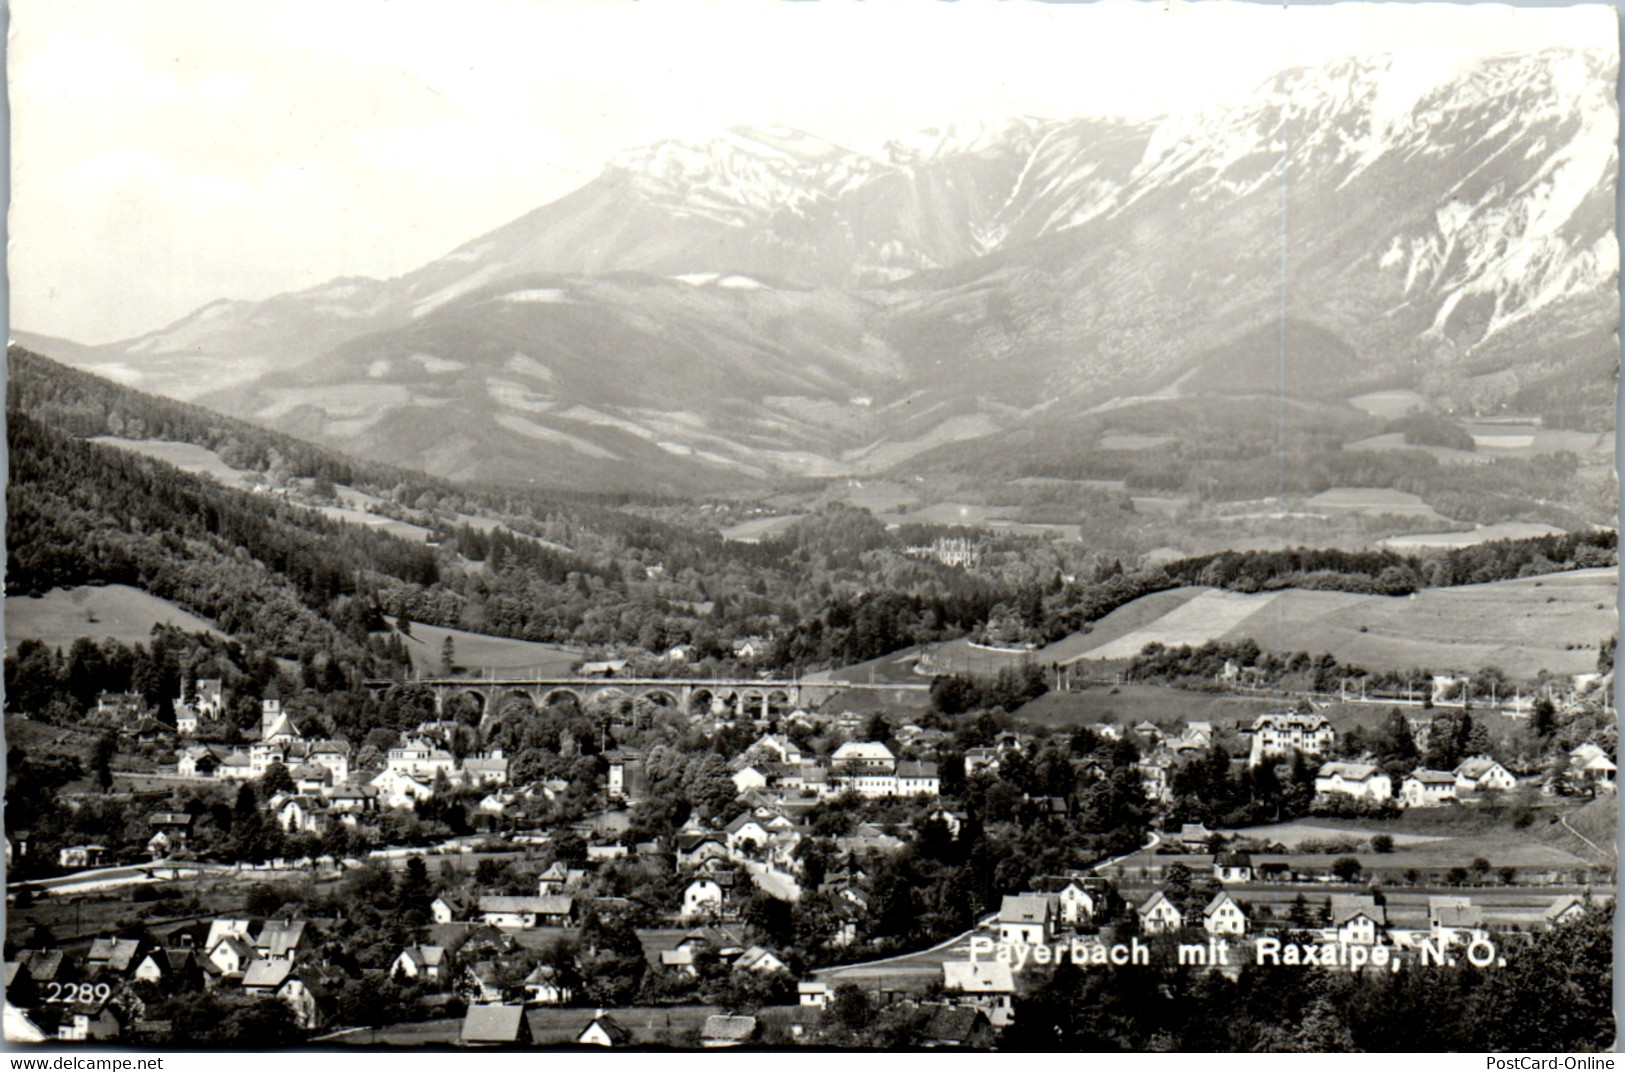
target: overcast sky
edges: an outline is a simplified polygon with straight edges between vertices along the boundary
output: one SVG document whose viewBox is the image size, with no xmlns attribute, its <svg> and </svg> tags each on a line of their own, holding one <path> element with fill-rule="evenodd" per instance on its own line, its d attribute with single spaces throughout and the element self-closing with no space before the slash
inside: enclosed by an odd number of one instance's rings
<svg viewBox="0 0 1625 1072">
<path fill-rule="evenodd" d="M 129 337 L 168 323 L 216 297 L 261 298 L 349 274 L 396 276 L 591 179 L 615 151 L 669 137 L 702 139 L 727 125 L 788 125 L 861 149 L 905 129 L 944 121 L 1004 115 L 1165 114 L 1245 92 L 1277 69 L 1346 55 L 1400 52 L 1424 81 L 1466 56 L 1559 45 L 1611 47 L 1617 35 L 1611 6 L 1559 9 L 1434 5 L 1299 7 L 1248 5 L 912 3 L 498 0 L 13 0 L 10 68 L 13 126 L 12 325 L 90 343 Z"/>
</svg>

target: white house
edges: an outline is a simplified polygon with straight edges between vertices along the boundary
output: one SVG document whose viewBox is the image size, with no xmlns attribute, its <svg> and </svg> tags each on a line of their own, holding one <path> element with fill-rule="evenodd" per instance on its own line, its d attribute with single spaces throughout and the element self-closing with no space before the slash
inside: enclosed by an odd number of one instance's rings
<svg viewBox="0 0 1625 1072">
<path fill-rule="evenodd" d="M 799 746 L 786 735 L 765 734 L 747 749 L 747 754 L 751 752 L 773 753 L 776 762 L 791 765 L 799 765 L 804 758 Z"/>
<path fill-rule="evenodd" d="M 1344 944 L 1375 945 L 1379 943 L 1386 929 L 1387 921 L 1385 906 L 1377 904 L 1371 895 L 1352 895 L 1334 894 L 1331 899 L 1332 923 L 1336 940 Z"/>
<path fill-rule="evenodd" d="M 771 840 L 771 835 L 762 822 L 756 819 L 748 812 L 737 817 L 726 826 L 727 845 L 730 852 L 736 854 L 742 852 L 747 843 L 753 844 L 759 848 L 765 848 Z"/>
<path fill-rule="evenodd" d="M 780 972 L 788 972 L 788 965 L 775 954 L 761 946 L 752 946 L 735 961 L 732 967 L 734 971 L 749 971 L 761 973 Z"/>
<path fill-rule="evenodd" d="M 1217 855 L 1214 860 L 1214 878 L 1221 883 L 1246 883 L 1253 881 L 1253 867 L 1251 858 L 1248 854 L 1235 852 L 1225 852 Z"/>
<path fill-rule="evenodd" d="M 1405 778 L 1401 788 L 1402 799 L 1407 807 L 1436 807 L 1457 801 L 1456 776 L 1449 772 L 1418 768 Z"/>
<path fill-rule="evenodd" d="M 1599 790 L 1616 791 L 1617 781 L 1617 766 L 1611 757 L 1601 748 L 1593 743 L 1587 742 L 1576 747 L 1570 754 L 1570 767 L 1576 780 Z"/>
<path fill-rule="evenodd" d="M 486 787 L 498 787 L 507 785 L 509 780 L 509 761 L 499 749 L 489 753 L 464 757 L 461 766 L 459 780 L 468 784 Z"/>
<path fill-rule="evenodd" d="M 940 778 L 938 764 L 930 761 L 902 761 L 897 764 L 895 794 L 899 796 L 937 796 L 940 792 Z"/>
<path fill-rule="evenodd" d="M 433 800 L 435 793 L 432 785 L 428 779 L 397 769 L 387 769 L 373 779 L 371 785 L 377 794 L 377 798 L 384 807 L 410 809 L 416 802 Z"/>
<path fill-rule="evenodd" d="M 1249 766 L 1257 766 L 1266 760 L 1288 757 L 1295 753 L 1318 757 L 1325 754 L 1335 744 L 1335 732 L 1325 716 L 1316 714 L 1264 714 L 1257 717 L 1251 730 L 1251 748 Z"/>
<path fill-rule="evenodd" d="M 885 744 L 878 742 L 861 742 L 849 741 L 842 744 L 831 757 L 830 768 L 831 779 L 844 787 L 852 788 L 865 797 L 879 797 L 895 795 L 897 762 L 895 756 Z"/>
<path fill-rule="evenodd" d="M 1247 930 L 1247 917 L 1239 905 L 1227 891 L 1219 891 L 1203 910 L 1203 927 L 1208 934 L 1218 936 L 1243 936 Z"/>
<path fill-rule="evenodd" d="M 541 926 L 558 926 L 566 924 L 572 918 L 573 898 L 566 896 L 488 896 L 478 898 L 477 910 L 485 923 L 501 930 L 526 930 Z"/>
<path fill-rule="evenodd" d="M 1320 795 L 1347 797 L 1354 800 L 1369 803 L 1383 803 L 1392 797 L 1392 779 L 1372 764 L 1344 762 L 1331 762 L 1322 765 L 1316 777 L 1316 793 Z"/>
<path fill-rule="evenodd" d="M 409 946 L 401 952 L 391 966 L 389 976 L 415 980 L 420 979 L 432 982 L 441 981 L 445 963 L 445 948 L 437 945 Z"/>
<path fill-rule="evenodd" d="M 1445 945 L 1470 943 L 1475 939 L 1489 939 L 1483 911 L 1466 896 L 1430 896 L 1428 900 L 1429 922 L 1431 937 L 1442 949 Z"/>
<path fill-rule="evenodd" d="M 995 1026 L 1005 1026 L 1011 1021 L 1015 988 L 1010 964 L 999 961 L 950 961 L 943 961 L 943 982 L 944 996 L 955 1006 L 981 1008 Z"/>
<path fill-rule="evenodd" d="M 1086 924 L 1091 921 L 1095 912 L 1095 897 L 1080 881 L 1072 880 L 1057 895 L 1058 914 L 1061 922 L 1070 925 Z"/>
<path fill-rule="evenodd" d="M 609 1048 L 624 1045 L 631 1041 L 631 1034 L 608 1014 L 599 1009 L 597 1015 L 578 1036 L 576 1040 L 577 1044 L 594 1045 Z"/>
<path fill-rule="evenodd" d="M 1488 790 L 1509 791 L 1517 787 L 1517 779 L 1492 757 L 1480 755 L 1463 760 L 1454 771 L 1458 793 L 1480 793 Z"/>
<path fill-rule="evenodd" d="M 456 768 L 456 760 L 452 754 L 422 739 L 414 738 L 388 751 L 386 766 L 387 771 L 411 775 L 424 780 L 432 781 L 437 774 L 443 773 L 450 779 Z"/>
<path fill-rule="evenodd" d="M 464 921 L 472 914 L 473 906 L 469 899 L 460 893 L 448 890 L 437 896 L 430 906 L 431 915 L 436 923 L 441 924 Z"/>
<path fill-rule="evenodd" d="M 560 985 L 556 970 L 548 965 L 538 965 L 522 983 L 524 990 L 524 1003 L 528 1005 L 559 1005 L 566 1004 L 571 1000 L 572 992 L 570 988 Z"/>
<path fill-rule="evenodd" d="M 1589 906 L 1586 900 L 1580 896 L 1571 894 L 1558 897 L 1543 913 L 1544 922 L 1551 928 L 1572 922 L 1582 917 L 1588 910 Z"/>
<path fill-rule="evenodd" d="M 1011 945 L 1020 944 L 1035 945 L 1048 943 L 1054 935 L 1054 901 L 1041 894 L 1004 895 L 998 919 L 999 941 Z"/>
<path fill-rule="evenodd" d="M 1146 934 L 1166 933 L 1180 930 L 1184 924 L 1183 913 L 1160 891 L 1156 891 L 1138 910 L 1142 929 Z"/>
<path fill-rule="evenodd" d="M 340 740 L 317 740 L 310 746 L 306 760 L 310 764 L 325 768 L 331 772 L 333 784 L 341 784 L 350 777 L 350 747 L 347 742 Z"/>
<path fill-rule="evenodd" d="M 255 958 L 255 951 L 252 945 L 244 938 L 234 934 L 229 934 L 222 937 L 208 948 L 207 957 L 223 974 L 229 975 L 243 973 Z"/>
<path fill-rule="evenodd" d="M 684 889 L 681 912 L 681 917 L 685 922 L 721 913 L 723 904 L 723 892 L 721 887 L 712 877 L 697 877 Z"/>
<path fill-rule="evenodd" d="M 765 788 L 769 782 L 767 775 L 754 764 L 743 767 L 731 776 L 738 793 L 743 794 L 752 789 Z"/>
</svg>

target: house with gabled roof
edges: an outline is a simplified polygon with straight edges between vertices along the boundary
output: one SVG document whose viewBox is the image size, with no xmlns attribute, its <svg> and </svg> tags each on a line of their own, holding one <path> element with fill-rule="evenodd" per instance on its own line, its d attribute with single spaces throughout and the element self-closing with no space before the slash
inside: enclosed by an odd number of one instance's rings
<svg viewBox="0 0 1625 1072">
<path fill-rule="evenodd" d="M 1251 882 L 1253 878 L 1253 863 L 1250 854 L 1238 852 L 1224 852 L 1214 856 L 1214 876 L 1217 881 L 1230 884 Z"/>
<path fill-rule="evenodd" d="M 432 801 L 436 795 L 430 778 L 397 769 L 387 769 L 373 778 L 370 785 L 376 792 L 377 798 L 383 807 L 405 809 L 411 809 L 416 803 Z"/>
<path fill-rule="evenodd" d="M 1483 909 L 1464 896 L 1428 896 L 1429 925 L 1432 939 L 1442 948 L 1454 943 L 1470 943 L 1476 938 L 1488 939 L 1488 934 Z"/>
<path fill-rule="evenodd" d="M 594 1045 L 604 1047 L 615 1047 L 627 1045 L 632 1041 L 632 1034 L 609 1014 L 599 1009 L 594 1017 L 577 1036 L 576 1041 L 578 1045 Z"/>
<path fill-rule="evenodd" d="M 245 939 L 233 934 L 226 934 L 207 949 L 207 957 L 223 975 L 234 976 L 243 974 L 256 958 L 255 947 Z"/>
<path fill-rule="evenodd" d="M 531 1045 L 533 1038 L 524 1006 L 504 1004 L 476 1004 L 468 1007 L 458 1039 L 458 1045 L 469 1047 L 483 1047 L 509 1045 Z"/>
<path fill-rule="evenodd" d="M 1165 895 L 1162 891 L 1157 890 L 1137 910 L 1140 919 L 1141 929 L 1148 934 L 1176 932 L 1184 926 L 1183 913 Z"/>
<path fill-rule="evenodd" d="M 365 814 L 376 812 L 379 807 L 379 791 L 371 784 L 358 784 L 352 782 L 332 787 L 324 793 L 329 807 L 334 813 L 355 814 Z"/>
<path fill-rule="evenodd" d="M 271 919 L 264 923 L 255 938 L 255 946 L 259 956 L 277 960 L 293 961 L 299 953 L 308 951 L 314 943 L 314 938 L 305 920 L 291 919 Z"/>
<path fill-rule="evenodd" d="M 509 760 L 498 750 L 491 753 L 464 757 L 460 772 L 464 779 L 475 786 L 498 787 L 507 785 L 509 780 Z"/>
<path fill-rule="evenodd" d="M 459 982 L 457 989 L 467 1002 L 485 1004 L 502 1003 L 507 997 L 507 987 L 503 984 L 501 968 L 497 961 L 492 959 L 481 959 L 467 965 Z M 463 956 L 471 955 L 465 950 Z"/>
<path fill-rule="evenodd" d="M 390 967 L 390 977 L 437 983 L 442 981 L 446 958 L 445 948 L 438 945 L 415 945 L 404 948 Z"/>
<path fill-rule="evenodd" d="M 539 875 L 537 880 L 539 896 L 544 896 L 561 894 L 566 887 L 569 877 L 569 870 L 566 864 L 561 860 L 556 860 Z"/>
<path fill-rule="evenodd" d="M 693 879 L 684 889 L 680 912 L 681 918 L 687 921 L 720 914 L 724 904 L 724 894 L 722 886 L 714 875 L 703 875 Z"/>
<path fill-rule="evenodd" d="M 1578 895 L 1569 894 L 1557 897 L 1543 913 L 1543 920 L 1550 928 L 1570 923 L 1584 916 L 1590 907 L 1586 899 Z"/>
<path fill-rule="evenodd" d="M 337 785 L 347 781 L 350 775 L 351 748 L 347 741 L 334 739 L 325 739 L 312 742 L 307 752 L 307 763 L 329 770 L 331 777 L 331 784 Z"/>
<path fill-rule="evenodd" d="M 1222 890 L 1211 899 L 1203 912 L 1203 928 L 1209 935 L 1242 937 L 1247 931 L 1247 917 L 1240 905 L 1228 892 Z"/>
<path fill-rule="evenodd" d="M 1594 742 L 1584 742 L 1570 751 L 1570 770 L 1575 779 L 1598 790 L 1612 792 L 1617 790 L 1617 766 L 1612 757 Z"/>
<path fill-rule="evenodd" d="M 134 939 L 120 939 L 105 937 L 94 939 L 84 961 L 87 974 L 92 978 L 112 977 L 117 978 L 128 976 L 147 947 L 145 942 Z"/>
<path fill-rule="evenodd" d="M 1003 897 L 997 923 L 1000 942 L 1010 944 L 1023 943 L 1031 945 L 1048 943 L 1054 937 L 1055 903 L 1048 897 L 1041 894 L 1007 895 Z"/>
<path fill-rule="evenodd" d="M 943 987 L 945 999 L 955 1006 L 975 1008 L 985 1012 L 994 1026 L 1004 1026 L 1011 1021 L 1015 986 L 1010 963 L 1002 961 L 949 960 L 943 962 Z"/>
<path fill-rule="evenodd" d="M 177 776 L 184 778 L 209 778 L 214 777 L 222 761 L 221 757 L 214 749 L 196 744 L 183 750 L 178 755 L 176 766 Z"/>
<path fill-rule="evenodd" d="M 558 1005 L 567 1004 L 571 999 L 572 993 L 571 989 L 561 984 L 557 970 L 550 965 L 539 964 L 522 982 L 524 993 L 524 1004 L 529 1005 Z"/>
<path fill-rule="evenodd" d="M 1480 793 L 1491 790 L 1507 792 L 1516 788 L 1517 780 L 1509 771 L 1491 756 L 1479 755 L 1462 760 L 1454 770 L 1458 794 L 1467 793 Z"/>
<path fill-rule="evenodd" d="M 939 765 L 932 761 L 903 760 L 897 764 L 895 793 L 899 796 L 938 796 L 940 791 L 940 780 Z"/>
<path fill-rule="evenodd" d="M 319 795 L 324 794 L 333 783 L 333 774 L 328 768 L 307 762 L 294 766 L 289 772 L 298 794 Z"/>
<path fill-rule="evenodd" d="M 759 848 L 766 847 L 771 838 L 770 833 L 761 822 L 749 813 L 744 813 L 732 820 L 726 827 L 727 846 L 731 854 L 739 854 L 747 842 L 752 843 Z"/>
<path fill-rule="evenodd" d="M 700 1043 L 702 1048 L 727 1048 L 748 1044 L 754 1037 L 758 1028 L 757 1017 L 742 1015 L 719 1015 L 709 1016 L 701 1030 Z"/>
<path fill-rule="evenodd" d="M 245 992 L 265 996 L 274 994 L 291 975 L 294 971 L 292 961 L 257 959 L 249 964 L 243 975 L 242 987 Z"/>
<path fill-rule="evenodd" d="M 935 1007 L 918 1036 L 920 1047 L 927 1049 L 949 1048 L 960 1049 L 983 1049 L 991 1044 L 992 1026 L 987 1014 L 980 1009 L 948 1006 Z"/>
<path fill-rule="evenodd" d="M 710 831 L 696 833 L 678 834 L 676 840 L 676 862 L 679 867 L 686 870 L 698 868 L 708 859 L 729 859 L 728 844 L 725 835 Z"/>
<path fill-rule="evenodd" d="M 1457 802 L 1457 788 L 1455 775 L 1450 772 L 1418 768 L 1408 774 L 1401 784 L 1401 796 L 1406 806 L 1420 808 L 1441 806 Z"/>
<path fill-rule="evenodd" d="M 1266 761 L 1287 758 L 1296 753 L 1317 757 L 1324 755 L 1335 745 L 1336 732 L 1324 715 L 1311 713 L 1259 714 L 1251 727 L 1242 731 L 1251 735 L 1249 767 L 1255 767 Z"/>
<path fill-rule="evenodd" d="M 1085 925 L 1091 922 L 1097 908 L 1095 895 L 1081 880 L 1073 879 L 1065 883 L 1056 895 L 1057 910 L 1060 922 L 1072 926 Z"/>
<path fill-rule="evenodd" d="M 734 971 L 747 971 L 761 973 L 788 972 L 788 965 L 774 953 L 761 946 L 752 946 L 737 958 L 732 966 Z"/>
<path fill-rule="evenodd" d="M 23 950 L 17 954 L 17 961 L 35 985 L 40 986 L 50 983 L 64 983 L 74 981 L 79 977 L 80 971 L 71 959 L 60 950 Z"/>
<path fill-rule="evenodd" d="M 430 909 L 431 916 L 436 923 L 443 924 L 467 920 L 474 914 L 475 900 L 461 891 L 453 890 L 444 890 L 431 902 Z"/>
<path fill-rule="evenodd" d="M 573 897 L 555 895 L 530 897 L 492 896 L 479 897 L 477 908 L 484 922 L 501 930 L 526 930 L 541 926 L 564 926 L 573 918 L 574 909 Z"/>
<path fill-rule="evenodd" d="M 1385 906 L 1378 904 L 1372 895 L 1360 894 L 1334 894 L 1331 898 L 1332 927 L 1337 941 L 1343 944 L 1374 945 L 1380 944 L 1387 930 L 1387 918 Z"/>
<path fill-rule="evenodd" d="M 1337 761 L 1323 764 L 1316 775 L 1315 790 L 1318 795 L 1338 796 L 1369 803 L 1383 803 L 1392 797 L 1392 779 L 1373 764 Z"/>
</svg>

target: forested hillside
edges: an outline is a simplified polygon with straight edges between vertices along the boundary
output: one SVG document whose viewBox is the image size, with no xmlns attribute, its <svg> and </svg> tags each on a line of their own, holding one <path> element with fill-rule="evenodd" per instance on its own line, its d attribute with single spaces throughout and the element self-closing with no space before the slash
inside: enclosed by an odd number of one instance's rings
<svg viewBox="0 0 1625 1072">
<path fill-rule="evenodd" d="M 865 510 L 833 503 L 759 544 L 730 543 L 713 530 L 654 518 L 651 504 L 610 505 L 538 493 L 466 489 L 404 470 L 358 463 L 288 437 L 112 384 L 15 349 L 8 397 L 12 480 L 8 493 L 8 593 L 19 596 L 96 582 L 130 584 L 209 619 L 257 653 L 310 663 L 337 660 L 349 675 L 398 673 L 405 657 L 380 635 L 385 615 L 501 636 L 655 654 L 684 643 L 695 649 L 683 672 L 708 673 L 732 662 L 732 640 L 753 635 L 776 641 L 762 663 L 788 672 L 838 666 L 995 625 L 1002 636 L 1052 642 L 1151 591 L 1206 584 L 1246 592 L 1302 586 L 1387 595 L 1614 562 L 1614 534 L 1608 530 L 1420 554 L 1330 551 L 1226 552 L 1141 569 L 1090 552 L 1085 545 L 1010 534 L 978 535 L 982 559 L 972 572 L 906 552 L 954 529 L 917 525 L 891 531 Z M 170 436 L 230 454 L 287 495 L 256 494 L 82 438 L 118 431 L 127 435 Z M 412 542 L 318 513 L 321 480 L 366 490 L 386 511 L 439 533 L 434 543 Z"/>
</svg>

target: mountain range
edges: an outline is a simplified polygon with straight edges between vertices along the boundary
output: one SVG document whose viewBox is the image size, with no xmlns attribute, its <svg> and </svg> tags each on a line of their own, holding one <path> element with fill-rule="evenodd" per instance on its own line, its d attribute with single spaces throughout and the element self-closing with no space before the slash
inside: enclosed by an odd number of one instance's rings
<svg viewBox="0 0 1625 1072">
<path fill-rule="evenodd" d="M 1281 395 L 1328 407 L 1375 388 L 1412 388 L 1444 411 L 1496 412 L 1553 402 L 1611 421 L 1617 348 L 1614 55 L 1550 50 L 1482 59 L 1420 82 L 1392 55 L 1279 72 L 1242 105 L 1145 121 L 1023 118 L 914 131 L 868 154 L 785 128 L 727 130 L 707 143 L 664 142 L 619 154 L 587 185 L 396 279 L 345 278 L 262 301 L 219 300 L 156 332 L 102 347 L 15 333 L 28 348 L 141 388 L 210 406 L 345 451 L 457 479 L 682 492 L 740 490 L 792 478 L 907 472 L 953 445 L 958 458 L 1017 434 L 1041 437 L 1088 413 L 1176 398 Z"/>
</svg>

